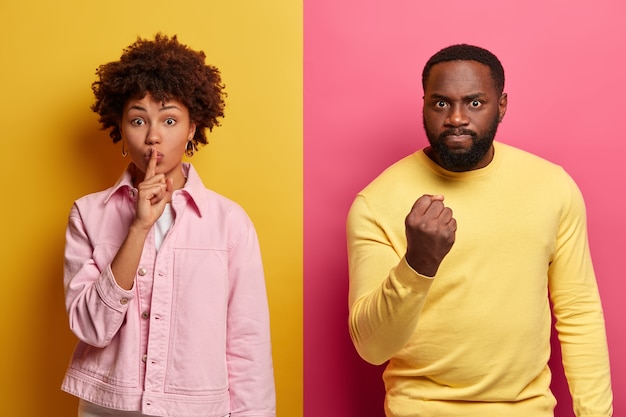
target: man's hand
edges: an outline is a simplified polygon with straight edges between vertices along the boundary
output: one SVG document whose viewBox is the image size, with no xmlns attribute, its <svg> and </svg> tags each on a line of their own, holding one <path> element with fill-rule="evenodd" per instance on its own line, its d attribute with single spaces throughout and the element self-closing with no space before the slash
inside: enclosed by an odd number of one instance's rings
<svg viewBox="0 0 626 417">
<path fill-rule="evenodd" d="M 452 210 L 443 204 L 444 197 L 440 195 L 422 195 L 414 204 L 405 221 L 407 244 L 406 260 L 411 267 L 420 274 L 431 277 L 435 276 L 440 264 L 454 244 L 457 227 L 456 221 L 453 217 Z"/>
</svg>

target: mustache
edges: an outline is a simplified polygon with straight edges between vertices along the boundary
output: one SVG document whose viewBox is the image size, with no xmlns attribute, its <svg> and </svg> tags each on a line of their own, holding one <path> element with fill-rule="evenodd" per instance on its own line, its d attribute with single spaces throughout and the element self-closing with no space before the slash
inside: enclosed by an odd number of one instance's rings
<svg viewBox="0 0 626 417">
<path fill-rule="evenodd" d="M 441 139 L 447 136 L 460 136 L 465 135 L 470 136 L 475 139 L 476 137 L 477 139 L 477 133 L 471 130 L 463 128 L 460 128 L 456 129 L 448 129 L 442 132 L 439 136 L 440 140 Z"/>
</svg>

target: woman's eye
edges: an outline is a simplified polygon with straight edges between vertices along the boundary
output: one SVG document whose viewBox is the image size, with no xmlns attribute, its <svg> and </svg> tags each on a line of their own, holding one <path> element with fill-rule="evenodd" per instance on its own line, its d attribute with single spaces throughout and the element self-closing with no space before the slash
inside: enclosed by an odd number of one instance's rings
<svg viewBox="0 0 626 417">
<path fill-rule="evenodd" d="M 131 124 L 136 126 L 140 126 L 144 124 L 144 121 L 142 119 L 138 118 L 131 120 Z"/>
<path fill-rule="evenodd" d="M 171 118 L 167 118 L 165 121 L 165 124 L 169 126 L 171 126 L 175 124 L 176 123 L 175 119 Z"/>
</svg>

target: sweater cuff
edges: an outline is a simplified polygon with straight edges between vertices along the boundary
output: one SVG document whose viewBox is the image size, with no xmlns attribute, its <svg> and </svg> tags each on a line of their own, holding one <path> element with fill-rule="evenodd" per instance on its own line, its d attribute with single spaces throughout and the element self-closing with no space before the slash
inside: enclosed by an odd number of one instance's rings
<svg viewBox="0 0 626 417">
<path fill-rule="evenodd" d="M 392 274 L 397 280 L 401 284 L 412 292 L 420 294 L 427 293 L 434 280 L 434 277 L 429 277 L 418 273 L 410 266 L 404 257 L 402 259 L 392 272 Z"/>
</svg>

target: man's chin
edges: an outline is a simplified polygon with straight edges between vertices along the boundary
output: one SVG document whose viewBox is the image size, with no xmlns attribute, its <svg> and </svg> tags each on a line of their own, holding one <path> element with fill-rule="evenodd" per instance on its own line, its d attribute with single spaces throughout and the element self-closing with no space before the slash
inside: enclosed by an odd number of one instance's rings
<svg viewBox="0 0 626 417">
<path fill-rule="evenodd" d="M 441 166 L 446 169 L 452 171 L 467 171 L 475 168 L 484 156 L 484 154 L 480 155 L 475 152 L 471 149 L 447 149 L 445 150 L 435 151 L 437 154 L 437 158 Z"/>
<path fill-rule="evenodd" d="M 458 147 L 447 147 L 444 152 L 449 155 L 462 157 L 471 154 L 472 150 L 472 148 Z"/>
</svg>

